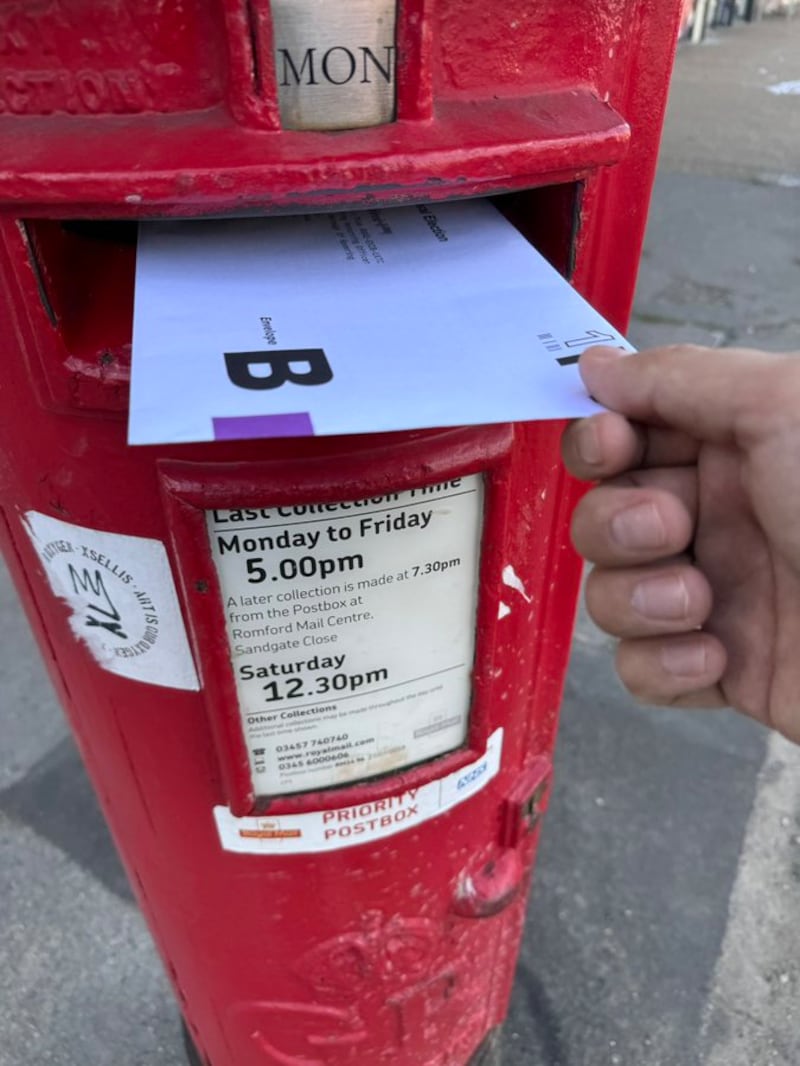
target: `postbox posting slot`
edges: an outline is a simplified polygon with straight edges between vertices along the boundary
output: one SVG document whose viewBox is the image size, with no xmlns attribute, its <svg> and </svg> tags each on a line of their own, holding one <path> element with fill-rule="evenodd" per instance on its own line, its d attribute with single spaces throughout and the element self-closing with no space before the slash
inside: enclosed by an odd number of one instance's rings
<svg viewBox="0 0 800 1066">
<path fill-rule="evenodd" d="M 36 287 L 44 321 L 35 324 L 47 400 L 56 407 L 120 415 L 127 410 L 131 352 L 131 340 L 137 223 L 131 222 L 94 222 L 39 219 L 20 223 L 25 255 Z"/>
<path fill-rule="evenodd" d="M 39 351 L 45 385 L 43 401 L 53 407 L 123 417 L 128 407 L 137 223 L 133 221 L 29 219 L 20 224 L 24 250 L 40 308 Z M 494 203 L 538 250 L 566 277 L 571 276 L 575 256 L 582 184 L 572 183 L 525 190 L 494 198 Z"/>
</svg>

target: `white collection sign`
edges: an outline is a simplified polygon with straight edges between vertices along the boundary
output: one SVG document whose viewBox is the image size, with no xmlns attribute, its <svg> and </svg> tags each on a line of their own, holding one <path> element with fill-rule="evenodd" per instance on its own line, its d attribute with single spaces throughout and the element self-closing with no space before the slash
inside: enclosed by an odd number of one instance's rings
<svg viewBox="0 0 800 1066">
<path fill-rule="evenodd" d="M 210 542 L 219 577 L 244 734 L 257 795 L 278 795 L 336 786 L 397 770 L 453 750 L 465 741 L 470 704 L 483 496 L 483 477 L 475 474 L 432 486 L 357 501 L 206 512 Z"/>
<path fill-rule="evenodd" d="M 441 815 L 480 792 L 499 772 L 502 754 L 503 730 L 499 727 L 489 738 L 485 753 L 478 760 L 438 780 L 379 799 L 341 808 L 290 815 L 233 816 L 225 806 L 214 807 L 214 815 L 222 846 L 225 850 L 251 854 L 274 855 L 326 852 L 377 841 L 416 827 Z"/>
<path fill-rule="evenodd" d="M 25 514 L 25 528 L 42 563 L 52 591 L 71 607 L 70 625 L 76 637 L 85 643 L 101 668 L 130 679 L 180 689 L 197 690 L 199 686 L 165 548 L 159 540 L 94 530 L 30 511 Z"/>
</svg>

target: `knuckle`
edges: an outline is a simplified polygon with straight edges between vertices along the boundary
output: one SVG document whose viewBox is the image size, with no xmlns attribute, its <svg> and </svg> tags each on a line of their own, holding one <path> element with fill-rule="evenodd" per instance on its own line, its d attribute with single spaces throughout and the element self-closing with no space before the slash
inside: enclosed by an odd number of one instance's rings
<svg viewBox="0 0 800 1066">
<path fill-rule="evenodd" d="M 594 567 L 587 577 L 584 593 L 584 599 L 588 615 L 597 626 L 607 632 L 614 633 L 614 618 L 619 612 L 616 608 L 617 599 L 612 586 L 613 578 L 608 571 Z"/>
<path fill-rule="evenodd" d="M 672 694 L 661 691 L 657 686 L 658 674 L 654 669 L 649 650 L 644 648 L 635 640 L 622 640 L 618 643 L 616 658 L 616 669 L 619 679 L 632 697 L 640 704 L 662 704 L 672 698 Z"/>
</svg>

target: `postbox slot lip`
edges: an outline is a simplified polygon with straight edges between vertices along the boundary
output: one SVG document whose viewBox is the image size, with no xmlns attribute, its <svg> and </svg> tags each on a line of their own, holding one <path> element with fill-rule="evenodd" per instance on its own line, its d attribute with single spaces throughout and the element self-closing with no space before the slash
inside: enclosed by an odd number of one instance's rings
<svg viewBox="0 0 800 1066">
<path fill-rule="evenodd" d="M 5 159 L 0 174 L 0 196 L 20 214 L 67 214 L 71 217 L 143 218 L 154 213 L 185 217 L 235 210 L 289 208 L 296 211 L 311 203 L 339 209 L 343 204 L 390 203 L 405 195 L 441 197 L 476 195 L 575 178 L 595 168 L 619 162 L 627 150 L 631 132 L 625 120 L 589 87 L 581 86 L 524 95 L 483 98 L 469 95 L 439 99 L 431 121 L 401 120 L 384 126 L 348 131 L 255 131 L 237 126 L 221 111 L 153 120 L 107 117 L 101 119 L 8 117 L 0 120 Z M 169 159 L 181 159 L 181 168 L 169 167 Z"/>
</svg>

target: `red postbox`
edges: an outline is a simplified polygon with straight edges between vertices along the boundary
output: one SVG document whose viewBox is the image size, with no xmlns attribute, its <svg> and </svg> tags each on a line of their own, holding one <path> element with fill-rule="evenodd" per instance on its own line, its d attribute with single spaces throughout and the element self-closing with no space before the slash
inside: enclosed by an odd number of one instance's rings
<svg viewBox="0 0 800 1066">
<path fill-rule="evenodd" d="M 559 425 L 539 423 L 327 439 L 306 438 L 130 448 L 125 435 L 137 219 L 374 207 L 490 195 L 514 224 L 615 324 L 624 328 L 629 313 L 681 7 L 680 0 L 520 0 L 512 4 L 458 0 L 353 1 L 330 27 L 320 0 L 76 1 L 19 2 L 0 7 L 0 332 L 5 357 L 0 410 L 0 533 L 7 558 L 129 874 L 181 1004 L 194 1060 L 212 1066 L 460 1066 L 495 1061 L 514 968 L 541 814 L 546 806 L 553 744 L 579 574 L 565 537 L 573 492 L 558 462 Z M 315 531 L 348 543 L 318 551 Z M 369 530 L 390 534 L 351 548 Z"/>
</svg>

